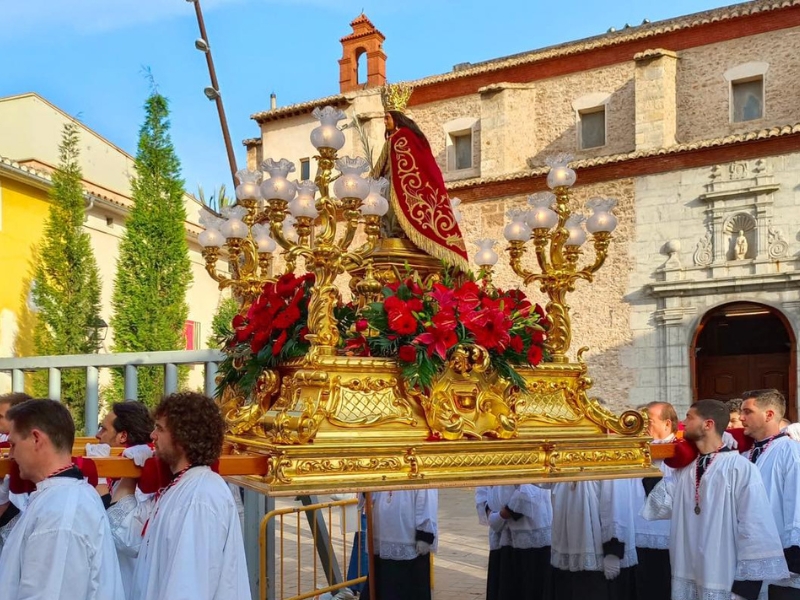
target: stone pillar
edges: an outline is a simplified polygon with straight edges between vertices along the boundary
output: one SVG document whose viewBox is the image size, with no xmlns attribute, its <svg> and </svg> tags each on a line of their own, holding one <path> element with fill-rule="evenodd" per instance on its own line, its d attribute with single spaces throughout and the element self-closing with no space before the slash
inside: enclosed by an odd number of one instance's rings
<svg viewBox="0 0 800 600">
<path fill-rule="evenodd" d="M 340 93 L 366 88 L 383 86 L 386 82 L 386 56 L 381 46 L 386 37 L 378 30 L 373 25 L 363 13 L 350 23 L 353 33 L 340 39 L 344 53 L 339 61 L 340 69 Z M 363 82 L 358 82 L 358 62 L 361 55 L 366 55 L 367 67 L 367 80 Z"/>
<path fill-rule="evenodd" d="M 642 150 L 667 147 L 676 144 L 677 118 L 676 101 L 677 55 L 672 51 L 661 49 L 643 51 L 635 55 L 635 136 L 636 150 Z"/>
<path fill-rule="evenodd" d="M 667 305 L 677 304 L 656 311 L 654 316 L 658 327 L 660 383 L 661 392 L 659 397 L 675 406 L 679 413 L 690 405 L 692 401 L 690 364 L 689 357 L 690 345 L 686 317 L 693 315 L 696 311 L 695 307 L 684 307 L 679 305 L 680 300 L 676 298 L 667 298 Z"/>
</svg>

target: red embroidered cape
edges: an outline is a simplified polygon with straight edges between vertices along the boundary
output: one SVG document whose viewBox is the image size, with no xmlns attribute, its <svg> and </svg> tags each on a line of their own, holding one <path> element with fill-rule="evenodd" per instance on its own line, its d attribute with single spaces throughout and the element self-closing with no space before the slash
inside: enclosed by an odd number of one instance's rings
<svg viewBox="0 0 800 600">
<path fill-rule="evenodd" d="M 391 172 L 391 187 L 390 202 L 399 224 L 410 240 L 423 251 L 464 271 L 469 269 L 465 244 L 452 210 L 441 172 L 430 150 L 425 143 L 407 128 L 400 128 L 389 137 L 389 161 Z"/>
</svg>

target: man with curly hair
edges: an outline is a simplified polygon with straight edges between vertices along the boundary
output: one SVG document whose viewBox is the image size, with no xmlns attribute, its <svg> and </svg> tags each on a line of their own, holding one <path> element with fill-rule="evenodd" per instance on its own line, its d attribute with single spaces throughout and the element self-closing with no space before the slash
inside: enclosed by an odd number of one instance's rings
<svg viewBox="0 0 800 600">
<path fill-rule="evenodd" d="M 224 421 L 218 408 L 212 399 L 195 392 L 183 392 L 166 396 L 154 410 L 155 427 L 151 436 L 157 457 L 167 465 L 172 474 L 172 481 L 141 506 L 138 512 L 142 536 L 129 600 L 171 600 L 175 598 L 191 598 L 195 600 L 247 600 L 251 599 L 241 529 L 234 499 L 225 481 L 210 468 L 221 455 L 224 432 Z"/>
</svg>

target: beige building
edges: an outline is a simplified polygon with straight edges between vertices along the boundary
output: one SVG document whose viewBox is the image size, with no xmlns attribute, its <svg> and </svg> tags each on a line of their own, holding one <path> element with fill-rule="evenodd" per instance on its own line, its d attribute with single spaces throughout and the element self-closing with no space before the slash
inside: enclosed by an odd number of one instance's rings
<svg viewBox="0 0 800 600">
<path fill-rule="evenodd" d="M 125 230 L 125 220 L 133 204 L 131 197 L 131 179 L 135 174 L 133 157 L 35 93 L 0 98 L 0 254 L 6 279 L 0 291 L 0 356 L 12 356 L 26 345 L 25 316 L 30 307 L 24 301 L 29 288 L 31 247 L 40 240 L 49 204 L 48 191 L 52 185 L 51 174 L 58 163 L 58 149 L 64 125 L 73 120 L 80 127 L 80 156 L 87 207 L 85 228 L 90 235 L 102 278 L 102 318 L 109 323 L 112 311 L 111 300 L 120 240 Z M 186 218 L 185 227 L 194 278 L 189 291 L 189 314 L 186 328 L 188 349 L 205 348 L 211 322 L 221 297 L 216 285 L 206 273 L 197 238 L 200 216 L 206 209 L 193 196 L 185 195 Z M 113 346 L 113 330 L 109 330 L 104 346 L 105 351 Z M 6 380 L 0 380 L 0 394 L 10 385 Z M 201 377 L 191 385 L 202 386 Z"/>
<path fill-rule="evenodd" d="M 575 336 L 571 351 L 586 345 L 597 395 L 616 407 L 666 399 L 682 410 L 699 397 L 733 398 L 746 389 L 777 386 L 787 394 L 796 418 L 797 378 L 796 340 L 800 322 L 800 241 L 800 52 L 800 1 L 755 1 L 637 27 L 483 63 L 457 65 L 453 71 L 416 80 L 409 112 L 429 138 L 452 195 L 461 198 L 468 248 L 476 238 L 494 238 L 502 245 L 506 210 L 526 205 L 526 196 L 546 189 L 544 159 L 558 152 L 572 153 L 578 177 L 574 192 L 576 210 L 592 196 L 616 197 L 619 222 L 609 259 L 592 284 L 579 283 L 571 298 Z M 310 112 L 317 106 L 335 105 L 360 122 L 377 157 L 384 134 L 379 89 L 369 84 L 370 69 L 377 69 L 374 49 L 366 84 L 350 81 L 343 67 L 340 94 L 256 113 L 259 136 L 245 141 L 250 169 L 268 157 L 294 160 L 303 179 L 313 150 L 307 136 L 315 122 Z M 354 33 L 342 39 L 344 65 L 358 59 L 382 36 L 363 15 L 352 23 Z M 502 258 L 494 281 L 504 287 L 521 285 Z M 350 132 L 342 154 L 365 155 L 365 144 Z M 586 243 L 584 261 L 592 258 L 591 244 Z"/>
</svg>

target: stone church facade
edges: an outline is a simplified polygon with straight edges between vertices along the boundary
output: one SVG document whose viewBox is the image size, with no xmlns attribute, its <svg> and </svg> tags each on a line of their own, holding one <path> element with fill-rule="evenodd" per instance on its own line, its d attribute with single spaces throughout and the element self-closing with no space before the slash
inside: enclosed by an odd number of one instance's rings
<svg viewBox="0 0 800 600">
<path fill-rule="evenodd" d="M 586 345 L 595 394 L 616 408 L 660 400 L 670 401 L 682 411 L 698 397 L 734 398 L 746 388 L 775 387 L 785 390 L 796 418 L 797 378 L 796 341 L 800 318 L 800 152 L 800 0 L 755 1 L 637 27 L 483 63 L 457 65 L 452 72 L 417 80 L 408 111 L 428 137 L 452 196 L 462 199 L 463 231 L 472 254 L 474 239 L 496 238 L 498 252 L 506 246 L 502 233 L 508 209 L 525 207 L 527 195 L 546 190 L 544 158 L 559 152 L 571 153 L 578 179 L 573 191 L 573 207 L 579 211 L 587 199 L 598 196 L 616 197 L 619 223 L 607 262 L 591 284 L 579 283 L 570 298 L 575 336 L 571 351 Z M 379 88 L 386 80 L 383 36 L 363 14 L 351 23 L 353 32 L 342 40 L 339 94 L 254 114 L 260 135 L 246 141 L 249 168 L 256 168 L 265 157 L 288 158 L 298 164 L 297 178 L 313 178 L 315 165 L 308 135 L 316 123 L 310 113 L 316 106 L 335 105 L 348 114 L 347 144 L 339 154 L 377 156 L 384 138 Z M 502 254 L 494 281 L 501 287 L 521 286 Z M 357 61 L 366 60 L 367 82 L 358 82 Z M 585 244 L 584 261 L 594 258 L 590 242 Z M 525 290 L 541 302 L 537 288 Z"/>
</svg>

